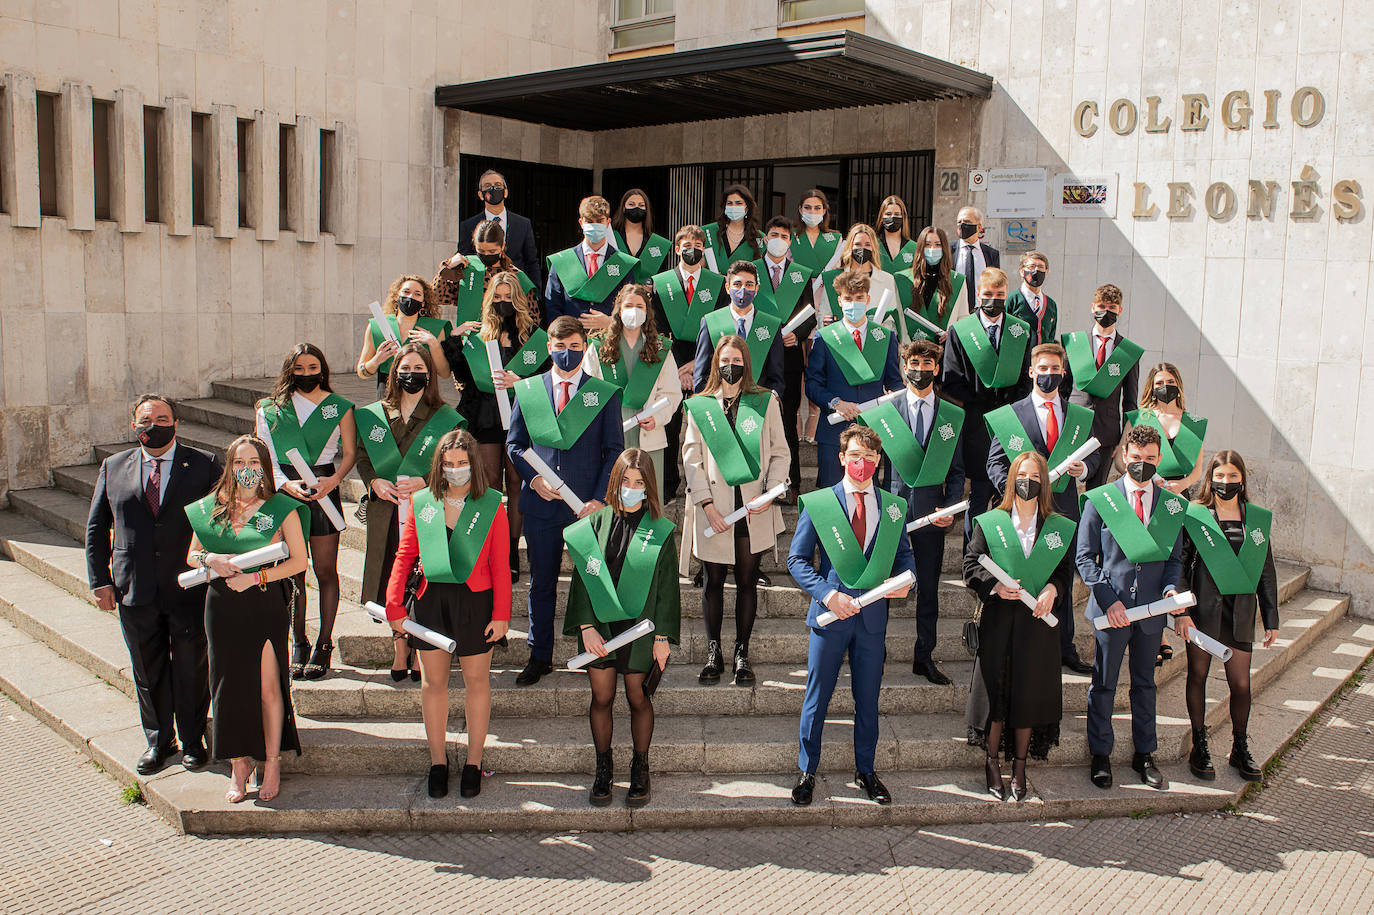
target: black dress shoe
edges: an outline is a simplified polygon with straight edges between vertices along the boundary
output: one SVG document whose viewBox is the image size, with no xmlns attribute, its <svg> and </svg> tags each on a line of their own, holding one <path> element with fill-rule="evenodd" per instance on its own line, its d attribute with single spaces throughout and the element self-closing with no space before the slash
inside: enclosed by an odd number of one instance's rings
<svg viewBox="0 0 1374 915">
<path fill-rule="evenodd" d="M 531 656 L 523 669 L 516 679 L 516 684 L 521 686 L 532 685 L 538 682 L 541 677 L 552 673 L 553 668 L 550 661 L 541 660 Z"/>
<path fill-rule="evenodd" d="M 1152 788 L 1163 790 L 1167 789 L 1168 785 L 1166 780 L 1155 764 L 1152 754 L 1135 753 L 1133 757 L 1132 768 L 1141 775 L 1142 783 Z"/>
<path fill-rule="evenodd" d="M 446 764 L 431 765 L 428 776 L 428 797 L 433 798 L 444 798 L 448 792 L 448 782 L 449 770 Z"/>
<path fill-rule="evenodd" d="M 193 771 L 197 771 L 205 767 L 208 763 L 208 754 L 202 741 L 187 747 L 181 761 L 184 768 Z"/>
<path fill-rule="evenodd" d="M 1019 803 L 1024 800 L 1028 793 L 1028 785 L 1026 769 L 1027 757 L 1015 757 L 1013 765 L 1013 774 L 1011 782 L 1011 789 L 1009 797 L 1014 801 Z"/>
<path fill-rule="evenodd" d="M 1113 781 L 1111 766 L 1109 756 L 1094 754 L 1091 761 L 1091 782 L 1100 789 L 1108 789 L 1112 787 Z"/>
<path fill-rule="evenodd" d="M 923 676 L 933 684 L 943 686 L 952 684 L 952 680 L 939 669 L 931 659 L 920 662 L 913 662 L 912 670 L 914 674 Z"/>
<path fill-rule="evenodd" d="M 869 799 L 881 805 L 889 805 L 892 801 L 891 794 L 874 772 L 864 773 L 856 772 L 855 780 L 859 787 L 863 789 Z"/>
<path fill-rule="evenodd" d="M 1006 794 L 1003 786 L 998 757 L 987 755 L 985 761 L 985 773 L 986 789 L 989 795 L 996 801 L 1000 802 L 1005 800 Z"/>
<path fill-rule="evenodd" d="M 1084 675 L 1091 675 L 1093 669 L 1092 664 L 1088 663 L 1075 654 L 1071 656 L 1066 656 L 1061 659 L 1063 667 L 1077 674 Z"/>
<path fill-rule="evenodd" d="M 801 773 L 791 792 L 791 801 L 794 806 L 808 806 L 812 803 L 815 784 L 815 775 L 808 773 Z"/>
<path fill-rule="evenodd" d="M 764 572 L 760 571 L 757 574 L 757 585 L 762 586 L 771 586 L 771 580 Z"/>
<path fill-rule="evenodd" d="M 161 769 L 169 758 L 178 751 L 178 746 L 174 743 L 166 747 L 149 747 L 139 758 L 136 765 L 137 772 L 141 775 L 152 775 Z"/>
<path fill-rule="evenodd" d="M 692 586 L 695 588 L 702 588 L 704 584 L 704 570 L 700 566 L 696 571 L 691 580 Z"/>
<path fill-rule="evenodd" d="M 481 791 L 481 770 L 479 766 L 469 765 L 464 766 L 460 779 L 460 795 L 464 798 L 476 797 Z"/>
</svg>

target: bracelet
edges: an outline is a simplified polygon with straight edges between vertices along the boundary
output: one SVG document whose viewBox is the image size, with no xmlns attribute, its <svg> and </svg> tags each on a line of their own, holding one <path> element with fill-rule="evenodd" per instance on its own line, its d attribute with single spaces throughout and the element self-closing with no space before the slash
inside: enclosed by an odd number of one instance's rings
<svg viewBox="0 0 1374 915">
<path fill-rule="evenodd" d="M 267 581 L 265 580 L 264 575 L 260 570 L 257 574 L 257 582 L 258 588 L 262 591 L 266 590 Z"/>
</svg>

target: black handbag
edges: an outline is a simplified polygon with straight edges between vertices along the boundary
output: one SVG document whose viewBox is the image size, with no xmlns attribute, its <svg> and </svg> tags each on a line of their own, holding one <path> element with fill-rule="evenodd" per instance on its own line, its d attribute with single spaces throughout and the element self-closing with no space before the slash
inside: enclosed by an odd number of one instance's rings
<svg viewBox="0 0 1374 915">
<path fill-rule="evenodd" d="M 649 670 L 646 674 L 642 684 L 642 689 L 645 696 L 651 698 L 654 694 L 662 678 L 664 672 L 664 668 L 660 666 L 656 660 L 651 660 L 651 666 Z"/>
<path fill-rule="evenodd" d="M 962 628 L 962 640 L 970 656 L 976 657 L 979 649 L 979 624 L 981 616 L 982 608 L 981 602 L 973 617 L 965 621 Z"/>
</svg>

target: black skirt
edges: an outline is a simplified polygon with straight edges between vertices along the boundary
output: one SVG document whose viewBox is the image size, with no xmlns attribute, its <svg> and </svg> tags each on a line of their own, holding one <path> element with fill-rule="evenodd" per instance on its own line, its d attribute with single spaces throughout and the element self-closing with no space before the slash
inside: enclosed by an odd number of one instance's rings
<svg viewBox="0 0 1374 915">
<path fill-rule="evenodd" d="M 337 535 L 342 532 L 337 531 L 317 501 L 305 503 L 309 509 L 310 537 Z M 318 479 L 333 475 L 336 466 L 330 463 L 315 466 L 311 468 Z M 340 515 L 343 516 L 341 495 L 338 486 L 326 498 L 333 502 Z M 290 464 L 282 464 L 281 469 L 288 479 L 296 479 L 298 474 Z"/>
<path fill-rule="evenodd" d="M 586 666 L 590 668 L 604 669 L 613 668 L 622 675 L 630 673 L 645 673 L 646 671 L 637 670 L 630 667 L 630 658 L 636 643 L 632 643 L 609 653 L 606 657 L 597 659 Z M 639 621 L 636 619 L 610 621 L 606 625 L 610 632 L 610 637 L 606 641 L 617 636 L 634 626 Z M 587 650 L 585 642 L 581 642 L 581 647 L 583 651 Z"/>
<path fill-rule="evenodd" d="M 485 629 L 492 621 L 493 591 L 489 589 L 475 593 L 466 584 L 427 582 L 424 593 L 417 599 L 411 615 L 416 622 L 454 639 L 457 643 L 455 655 L 461 657 L 481 655 L 491 651 L 493 644 L 486 641 Z M 425 642 L 411 638 L 410 645 L 417 650 L 438 650 Z"/>
<path fill-rule="evenodd" d="M 1013 730 L 1020 728 L 1032 728 L 1029 756 L 1044 761 L 1050 748 L 1058 744 L 1062 709 L 1061 659 L 1058 630 L 1033 617 L 1030 610 L 1018 601 L 1008 601 L 995 597 L 984 604 L 979 627 L 979 652 L 970 689 L 966 719 L 969 744 L 986 748 L 994 756 L 999 748 L 987 748 L 986 738 L 991 721 L 1004 722 L 1002 748 L 1008 758 L 1014 757 Z"/>
</svg>

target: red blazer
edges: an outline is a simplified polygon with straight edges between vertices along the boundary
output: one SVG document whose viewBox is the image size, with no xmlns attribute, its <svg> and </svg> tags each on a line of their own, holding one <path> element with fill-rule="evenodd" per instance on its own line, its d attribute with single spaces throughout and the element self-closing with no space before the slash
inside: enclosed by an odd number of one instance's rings
<svg viewBox="0 0 1374 915">
<path fill-rule="evenodd" d="M 465 584 L 473 591 L 493 590 L 493 620 L 510 621 L 512 590 L 509 561 L 510 540 L 507 516 L 503 505 L 498 508 L 474 568 Z M 386 592 L 386 610 L 388 619 L 400 619 L 406 616 L 403 606 L 405 584 L 414 566 L 419 560 L 418 540 L 413 514 L 403 527 Z M 417 595 L 422 595 L 427 588 L 428 580 L 422 580 Z"/>
</svg>

